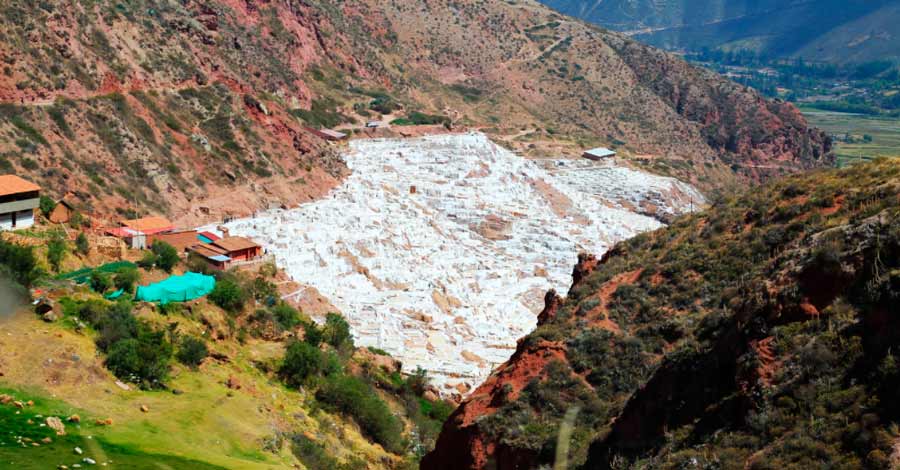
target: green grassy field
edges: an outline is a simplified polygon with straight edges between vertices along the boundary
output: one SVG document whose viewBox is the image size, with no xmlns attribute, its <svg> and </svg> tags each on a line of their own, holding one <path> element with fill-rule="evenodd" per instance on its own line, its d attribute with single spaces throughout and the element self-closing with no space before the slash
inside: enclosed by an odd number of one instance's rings
<svg viewBox="0 0 900 470">
<path fill-rule="evenodd" d="M 852 143 L 836 142 L 836 151 L 839 167 L 858 161 L 863 161 L 881 157 L 900 157 L 900 119 L 826 111 L 808 107 L 800 107 L 803 113 L 811 124 L 833 135 L 842 136 L 846 134 L 853 136 L 856 142 Z M 864 135 L 871 136 L 871 141 L 863 142 Z"/>
<path fill-rule="evenodd" d="M 21 400 L 31 400 L 35 404 L 20 410 L 11 404 L 0 405 L 0 468 L 12 468 L 24 470 L 52 469 L 64 465 L 72 469 L 75 464 L 87 466 L 82 459 L 89 458 L 105 468 L 160 470 L 165 469 L 182 469 L 215 470 L 224 468 L 181 457 L 148 453 L 133 447 L 111 444 L 104 437 L 105 429 L 89 421 L 89 416 L 60 401 L 45 398 L 37 394 L 24 393 L 19 390 L 0 388 L 0 394 L 9 394 Z M 59 436 L 44 423 L 48 416 L 58 416 L 64 421 L 73 414 L 77 414 L 85 419 L 81 424 L 66 423 L 66 435 Z M 81 449 L 82 454 L 76 453 L 75 448 Z"/>
</svg>

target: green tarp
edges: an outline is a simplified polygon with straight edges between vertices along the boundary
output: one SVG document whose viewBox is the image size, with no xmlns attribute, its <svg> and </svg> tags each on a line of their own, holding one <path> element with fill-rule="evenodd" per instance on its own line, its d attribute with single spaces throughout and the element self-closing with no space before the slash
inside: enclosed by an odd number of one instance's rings
<svg viewBox="0 0 900 470">
<path fill-rule="evenodd" d="M 119 289 L 114 292 L 104 295 L 104 298 L 108 300 L 115 300 L 122 296 L 124 293 L 124 289 Z"/>
<path fill-rule="evenodd" d="M 158 302 L 163 305 L 173 302 L 182 302 L 192 300 L 209 294 L 215 288 L 215 277 L 190 272 L 180 276 L 172 276 L 161 282 L 147 286 L 138 286 L 135 299 L 139 301 Z"/>
</svg>

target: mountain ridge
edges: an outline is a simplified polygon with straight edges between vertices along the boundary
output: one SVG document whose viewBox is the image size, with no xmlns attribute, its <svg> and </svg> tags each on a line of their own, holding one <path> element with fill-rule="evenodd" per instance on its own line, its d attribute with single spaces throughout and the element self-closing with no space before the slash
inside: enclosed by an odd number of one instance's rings
<svg viewBox="0 0 900 470">
<path fill-rule="evenodd" d="M 638 45 L 615 33 L 603 32 L 559 16 L 534 2 L 431 2 L 415 7 L 379 0 L 284 2 L 234 0 L 175 4 L 144 0 L 126 4 L 102 1 L 78 4 L 50 0 L 33 9 L 16 0 L 2 8 L 0 96 L 3 101 L 1 125 L 7 138 L 0 146 L 0 168 L 22 174 L 48 187 L 55 198 L 72 191 L 81 211 L 107 216 L 149 212 L 176 214 L 186 222 L 218 220 L 273 206 L 292 205 L 320 197 L 337 184 L 346 170 L 332 148 L 305 127 L 362 126 L 376 108 L 401 115 L 422 112 L 463 127 L 489 128 L 498 139 L 532 129 L 530 134 L 506 142 L 524 153 L 578 152 L 587 145 L 618 146 L 621 155 L 656 171 L 710 188 L 828 164 L 831 145 L 823 133 L 811 130 L 792 106 L 764 100 L 756 93 L 696 69 L 675 58 Z M 752 134 L 741 130 L 759 122 Z"/>
<path fill-rule="evenodd" d="M 885 0 L 870 2 L 842 2 L 827 0 L 809 0 L 748 2 L 740 0 L 685 0 L 660 4 L 648 1 L 628 2 L 621 1 L 597 2 L 586 0 L 544 0 L 545 4 L 559 11 L 614 30 L 623 31 L 641 41 L 669 49 L 695 51 L 703 49 L 750 50 L 771 58 L 785 58 L 802 57 L 807 60 L 840 63 L 859 63 L 878 60 L 900 60 L 896 52 L 899 33 L 894 25 L 899 11 L 896 2 Z"/>
</svg>

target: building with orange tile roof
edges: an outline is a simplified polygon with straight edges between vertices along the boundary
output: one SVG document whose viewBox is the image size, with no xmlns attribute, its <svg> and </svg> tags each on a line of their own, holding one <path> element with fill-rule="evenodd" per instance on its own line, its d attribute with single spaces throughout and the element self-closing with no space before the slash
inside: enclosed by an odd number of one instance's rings
<svg viewBox="0 0 900 470">
<path fill-rule="evenodd" d="M 34 225 L 34 210 L 40 206 L 40 187 L 15 175 L 0 175 L 0 230 L 9 230 L 29 228 Z"/>
</svg>

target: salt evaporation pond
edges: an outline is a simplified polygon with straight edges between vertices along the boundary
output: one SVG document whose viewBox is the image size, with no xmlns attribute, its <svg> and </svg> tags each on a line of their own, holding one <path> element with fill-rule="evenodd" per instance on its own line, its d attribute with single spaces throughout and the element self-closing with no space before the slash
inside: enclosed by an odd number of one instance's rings
<svg viewBox="0 0 900 470">
<path fill-rule="evenodd" d="M 677 181 L 607 164 L 579 160 L 529 161 L 493 144 L 485 135 L 473 133 L 408 139 L 354 140 L 345 158 L 352 174 L 326 198 L 288 210 L 276 210 L 226 224 L 232 235 L 248 236 L 263 244 L 296 281 L 315 287 L 346 315 L 358 345 L 382 348 L 401 360 L 406 371 L 425 368 L 442 391 L 451 392 L 459 383 L 475 386 L 514 351 L 516 340 L 533 330 L 546 291 L 553 288 L 566 293 L 571 282 L 571 273 L 580 250 L 602 255 L 613 243 L 661 226 L 660 221 L 625 209 L 648 201 L 668 212 L 679 213 L 703 199 L 693 188 Z"/>
</svg>

